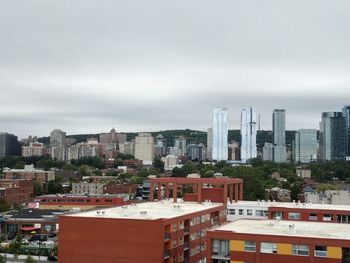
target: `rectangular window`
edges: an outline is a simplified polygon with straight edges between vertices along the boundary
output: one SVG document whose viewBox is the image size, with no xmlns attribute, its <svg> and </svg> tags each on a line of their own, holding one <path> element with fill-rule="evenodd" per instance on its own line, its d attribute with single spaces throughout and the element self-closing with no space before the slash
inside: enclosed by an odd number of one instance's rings
<svg viewBox="0 0 350 263">
<path fill-rule="evenodd" d="M 318 257 L 327 257 L 327 246 L 315 246 L 315 256 Z"/>
<path fill-rule="evenodd" d="M 301 219 L 300 218 L 300 213 L 288 213 L 288 219 L 297 220 Z"/>
<path fill-rule="evenodd" d="M 251 209 L 247 209 L 247 214 L 248 216 L 252 216 L 253 214 L 253 210 Z"/>
<path fill-rule="evenodd" d="M 307 245 L 293 245 L 292 248 L 293 255 L 309 256 L 309 246 Z"/>
<path fill-rule="evenodd" d="M 244 210 L 243 209 L 239 209 L 239 215 L 243 215 L 244 214 Z"/>
<path fill-rule="evenodd" d="M 317 214 L 313 213 L 312 212 L 309 216 L 309 220 L 312 221 L 317 221 Z"/>
<path fill-rule="evenodd" d="M 260 252 L 263 253 L 269 253 L 273 254 L 277 253 L 277 245 L 276 243 L 272 243 L 262 242 L 261 245 Z"/>
<path fill-rule="evenodd" d="M 234 209 L 228 209 L 228 214 L 233 215 L 235 215 L 236 210 Z"/>
<path fill-rule="evenodd" d="M 333 215 L 331 214 L 324 214 L 323 217 L 323 221 L 328 221 L 326 222 L 330 221 L 333 221 Z"/>
<path fill-rule="evenodd" d="M 244 250 L 250 252 L 255 252 L 256 250 L 256 243 L 252 241 L 245 241 L 245 245 Z"/>
</svg>

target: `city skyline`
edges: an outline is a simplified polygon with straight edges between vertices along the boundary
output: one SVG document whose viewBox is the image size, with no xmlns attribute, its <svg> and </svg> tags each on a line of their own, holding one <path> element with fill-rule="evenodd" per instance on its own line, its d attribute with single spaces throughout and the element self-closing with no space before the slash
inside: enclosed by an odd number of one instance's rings
<svg viewBox="0 0 350 263">
<path fill-rule="evenodd" d="M 3 2 L 0 12 L 1 49 L 0 74 L 0 85 L 2 100 L 0 107 L 0 130 L 16 134 L 22 138 L 30 134 L 44 136 L 54 128 L 61 128 L 69 134 L 94 133 L 115 127 L 118 131 L 147 131 L 180 128 L 188 128 L 205 131 L 210 122 L 207 118 L 214 107 L 227 107 L 230 112 L 229 129 L 239 128 L 240 110 L 245 107 L 254 107 L 261 115 L 261 129 L 269 129 L 271 125 L 270 111 L 274 108 L 284 108 L 288 114 L 287 129 L 318 128 L 321 112 L 338 111 L 340 107 L 349 103 L 350 91 L 350 53 L 348 49 L 350 38 L 348 31 L 350 3 L 346 1 L 309 1 L 305 2 L 285 1 L 272 1 L 265 3 L 258 1 L 224 1 L 219 4 L 208 1 L 164 2 L 154 0 L 136 3 L 128 1 L 98 2 L 77 0 L 74 4 L 64 1 L 47 3 L 29 0 L 23 3 L 19 9 L 16 1 Z"/>
</svg>

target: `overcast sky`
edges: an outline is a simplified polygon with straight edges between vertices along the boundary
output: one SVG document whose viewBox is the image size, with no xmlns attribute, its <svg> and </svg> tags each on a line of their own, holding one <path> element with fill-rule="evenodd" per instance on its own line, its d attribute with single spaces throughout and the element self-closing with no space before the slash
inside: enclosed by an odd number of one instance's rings
<svg viewBox="0 0 350 263">
<path fill-rule="evenodd" d="M 21 0 L 0 0 L 0 130 L 17 134 L 22 138 L 29 135 L 47 136 L 52 129 L 59 128 L 70 134 L 103 132 L 109 131 L 113 125 L 118 131 L 152 131 L 164 129 L 185 128 L 204 130 L 212 124 L 212 108 L 219 106 L 228 107 L 229 113 L 230 129 L 239 129 L 240 109 L 253 106 L 261 115 L 261 125 L 263 129 L 271 129 L 271 116 L 273 108 L 286 108 L 287 129 L 317 128 L 322 111 L 340 111 L 343 106 L 350 103 L 350 0 L 227 0 L 217 1 L 195 0 Z"/>
</svg>

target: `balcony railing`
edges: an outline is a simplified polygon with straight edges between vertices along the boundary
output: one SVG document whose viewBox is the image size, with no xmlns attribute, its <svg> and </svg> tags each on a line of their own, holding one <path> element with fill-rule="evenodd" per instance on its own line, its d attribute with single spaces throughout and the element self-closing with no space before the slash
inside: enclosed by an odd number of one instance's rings
<svg viewBox="0 0 350 263">
<path fill-rule="evenodd" d="M 164 236 L 164 240 L 170 240 L 170 233 L 168 232 L 166 232 Z"/>
<path fill-rule="evenodd" d="M 170 251 L 169 250 L 165 250 L 164 253 L 164 259 L 166 259 L 170 257 Z"/>
</svg>

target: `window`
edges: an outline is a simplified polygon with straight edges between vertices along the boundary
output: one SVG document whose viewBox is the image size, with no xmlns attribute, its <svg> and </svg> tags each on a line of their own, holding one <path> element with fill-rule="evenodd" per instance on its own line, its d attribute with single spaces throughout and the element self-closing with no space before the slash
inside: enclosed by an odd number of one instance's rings
<svg viewBox="0 0 350 263">
<path fill-rule="evenodd" d="M 172 240 L 172 248 L 176 248 L 177 246 L 177 240 Z"/>
<path fill-rule="evenodd" d="M 239 209 L 239 215 L 243 215 L 244 214 L 244 210 L 243 209 Z"/>
<path fill-rule="evenodd" d="M 204 230 L 201 230 L 201 237 L 205 237 L 206 235 L 206 229 L 202 229 Z"/>
<path fill-rule="evenodd" d="M 228 209 L 228 214 L 233 215 L 237 214 L 235 212 L 237 211 L 234 209 Z"/>
<path fill-rule="evenodd" d="M 184 229 L 184 221 L 180 221 L 179 225 L 179 229 Z"/>
<path fill-rule="evenodd" d="M 177 230 L 177 224 L 172 224 L 172 232 L 176 232 Z"/>
<path fill-rule="evenodd" d="M 256 243 L 252 241 L 245 241 L 245 245 L 244 249 L 245 251 L 254 252 L 256 251 Z"/>
<path fill-rule="evenodd" d="M 293 255 L 309 256 L 309 246 L 307 245 L 293 245 L 292 248 Z"/>
<path fill-rule="evenodd" d="M 253 210 L 251 209 L 247 209 L 247 214 L 248 216 L 252 216 L 253 214 Z"/>
<path fill-rule="evenodd" d="M 201 218 L 201 223 L 207 222 L 206 221 L 206 215 L 202 215 Z"/>
<path fill-rule="evenodd" d="M 184 237 L 180 237 L 179 240 L 179 245 L 183 245 L 184 243 Z"/>
<path fill-rule="evenodd" d="M 261 245 L 260 252 L 263 253 L 277 253 L 277 244 L 275 243 L 270 243 L 262 242 Z"/>
<path fill-rule="evenodd" d="M 288 213 L 288 219 L 299 220 L 300 218 L 300 213 Z"/>
<path fill-rule="evenodd" d="M 317 221 L 317 214 L 313 213 L 312 212 L 309 216 L 309 220 L 312 221 Z"/>
<path fill-rule="evenodd" d="M 229 242 L 228 240 L 216 240 L 216 239 L 212 241 L 212 253 L 214 256 L 218 256 L 222 257 L 227 258 L 229 259 L 230 255 L 230 251 Z"/>
<path fill-rule="evenodd" d="M 327 246 L 315 246 L 315 256 L 318 257 L 327 257 Z"/>
<path fill-rule="evenodd" d="M 256 210 L 255 213 L 256 216 L 267 216 L 268 215 L 268 211 L 266 210 Z"/>
<path fill-rule="evenodd" d="M 331 214 L 324 214 L 323 217 L 323 221 L 333 221 L 333 215 Z"/>
</svg>

